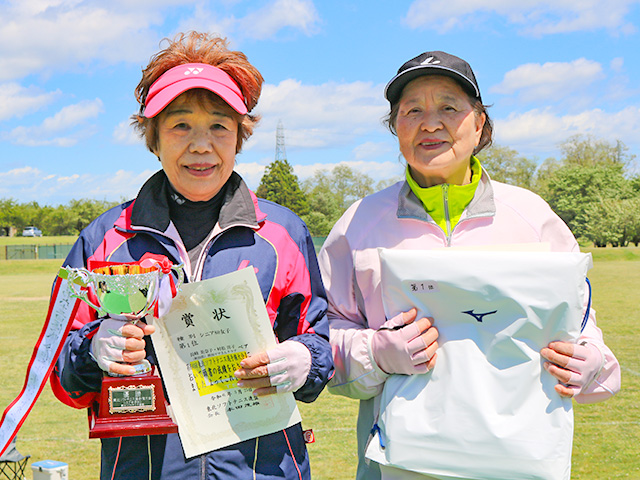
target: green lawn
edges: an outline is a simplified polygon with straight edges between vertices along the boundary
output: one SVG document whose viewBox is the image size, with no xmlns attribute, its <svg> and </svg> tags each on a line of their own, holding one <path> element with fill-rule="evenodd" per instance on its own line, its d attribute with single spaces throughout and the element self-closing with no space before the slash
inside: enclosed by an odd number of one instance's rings
<svg viewBox="0 0 640 480">
<path fill-rule="evenodd" d="M 77 236 L 53 236 L 31 237 L 13 236 L 15 237 L 0 237 L 0 246 L 9 245 L 32 245 L 69 244 L 73 244 L 77 238 Z"/>
<path fill-rule="evenodd" d="M 589 275 L 594 289 L 594 305 L 608 344 L 619 358 L 623 371 L 623 391 L 610 401 L 593 405 L 575 405 L 575 435 L 572 479 L 585 480 L 640 479 L 640 464 L 637 445 L 640 441 L 640 337 L 637 332 L 640 317 L 636 305 L 640 299 L 637 289 L 640 284 L 640 248 L 592 250 L 596 265 Z M 0 409 L 4 409 L 21 391 L 27 366 L 47 311 L 49 293 L 54 276 L 61 262 L 57 260 L 0 261 L 0 341 L 3 348 L 0 357 Z M 18 447 L 22 453 L 31 455 L 30 463 L 50 458 L 68 463 L 71 480 L 96 479 L 99 471 L 99 440 L 88 440 L 86 413 L 66 407 L 55 399 L 47 385 L 19 434 Z M 356 401 L 324 393 L 312 404 L 300 404 L 304 428 L 313 428 L 317 441 L 309 446 L 314 480 L 353 479 L 356 465 L 355 444 Z M 27 478 L 33 478 L 28 466 Z"/>
</svg>

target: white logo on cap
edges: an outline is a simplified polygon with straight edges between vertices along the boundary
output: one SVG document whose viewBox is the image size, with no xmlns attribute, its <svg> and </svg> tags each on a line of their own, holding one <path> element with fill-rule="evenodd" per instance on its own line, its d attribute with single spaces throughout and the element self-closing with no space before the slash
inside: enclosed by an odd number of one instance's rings
<svg viewBox="0 0 640 480">
<path fill-rule="evenodd" d="M 203 68 L 197 67 L 188 67 L 187 71 L 184 72 L 184 76 L 185 75 L 193 74 L 196 75 L 202 72 L 203 70 Z"/>
<path fill-rule="evenodd" d="M 440 61 L 438 60 L 433 61 L 434 59 L 434 57 L 429 57 L 421 63 L 421 65 L 434 64 L 432 65 L 440 64 Z"/>
</svg>

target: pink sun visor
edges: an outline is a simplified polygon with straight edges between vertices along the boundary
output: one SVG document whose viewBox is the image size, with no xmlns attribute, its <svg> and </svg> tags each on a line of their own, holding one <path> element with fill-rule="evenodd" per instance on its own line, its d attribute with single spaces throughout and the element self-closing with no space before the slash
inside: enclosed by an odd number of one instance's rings
<svg viewBox="0 0 640 480">
<path fill-rule="evenodd" d="M 211 65 L 198 63 L 190 63 L 173 67 L 160 76 L 151 86 L 145 100 L 144 117 L 151 118 L 158 114 L 172 101 L 185 91 L 197 88 L 207 89 L 216 94 L 238 113 L 242 115 L 246 114 L 247 110 L 241 90 L 232 77 L 222 70 Z"/>
</svg>

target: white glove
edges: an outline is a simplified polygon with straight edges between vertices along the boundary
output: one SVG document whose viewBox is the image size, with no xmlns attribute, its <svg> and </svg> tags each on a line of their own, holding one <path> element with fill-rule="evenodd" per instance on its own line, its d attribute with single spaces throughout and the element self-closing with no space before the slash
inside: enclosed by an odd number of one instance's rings
<svg viewBox="0 0 640 480">
<path fill-rule="evenodd" d="M 111 374 L 134 375 L 145 373 L 151 370 L 149 362 L 143 358 L 135 364 L 131 364 L 127 363 L 123 356 L 123 352 L 127 350 L 126 341 L 134 336 L 124 334 L 123 329 L 131 330 L 130 324 L 133 328 L 140 328 L 134 325 L 137 321 L 132 322 L 124 321 L 106 317 L 102 321 L 98 330 L 91 341 L 90 353 L 101 369 L 106 372 Z M 129 348 L 128 353 L 136 353 L 141 350 L 144 351 L 144 338 L 142 338 L 142 348 Z M 140 339 L 133 338 L 135 344 L 139 347 L 139 343 Z"/>
<path fill-rule="evenodd" d="M 294 392 L 301 388 L 304 384 L 310 371 L 312 358 L 309 350 L 303 343 L 293 340 L 288 340 L 279 344 L 274 348 L 268 351 L 269 362 L 267 369 L 271 386 L 276 387 L 276 393 Z"/>
</svg>

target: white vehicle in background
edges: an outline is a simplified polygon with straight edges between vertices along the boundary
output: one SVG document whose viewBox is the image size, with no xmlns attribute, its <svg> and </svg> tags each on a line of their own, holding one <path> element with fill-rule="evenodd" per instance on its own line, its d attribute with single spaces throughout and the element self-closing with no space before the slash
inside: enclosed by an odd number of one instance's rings
<svg viewBox="0 0 640 480">
<path fill-rule="evenodd" d="M 34 226 L 30 226 L 28 227 L 27 227 L 23 230 L 22 235 L 24 237 L 41 237 L 42 233 L 40 229 Z"/>
</svg>

